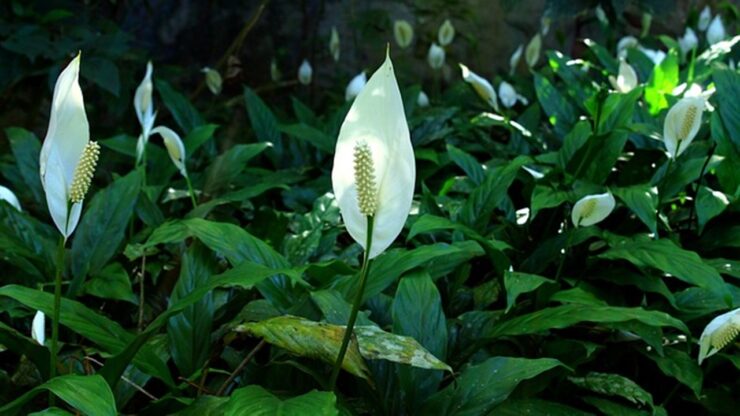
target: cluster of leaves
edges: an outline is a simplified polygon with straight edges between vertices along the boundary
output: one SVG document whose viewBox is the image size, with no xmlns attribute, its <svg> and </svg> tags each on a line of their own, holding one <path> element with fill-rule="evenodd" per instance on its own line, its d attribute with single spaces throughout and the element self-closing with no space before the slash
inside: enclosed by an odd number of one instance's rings
<svg viewBox="0 0 740 416">
<path fill-rule="evenodd" d="M 268 105 L 255 90 L 245 86 L 242 94 L 250 135 L 222 151 L 226 129 L 212 123 L 181 91 L 160 79 L 155 84 L 161 117 L 170 117 L 182 135 L 199 206 L 192 208 L 184 183 L 161 146 L 150 144 L 145 169 L 134 169 L 136 125 L 104 141 L 99 173 L 63 265 L 56 264 L 54 254 L 58 237 L 49 219 L 38 173 L 39 138 L 26 128 L 5 128 L 10 151 L 0 159 L 3 180 L 18 193 L 24 212 L 0 201 L 0 262 L 4 268 L 0 291 L 0 388 L 1 413 L 10 414 L 42 408 L 46 390 L 83 414 L 149 413 L 214 414 L 429 414 L 452 415 L 505 414 L 664 414 L 670 411 L 732 413 L 738 406 L 740 357 L 733 346 L 698 366 L 696 339 L 712 316 L 740 305 L 740 227 L 738 221 L 740 146 L 740 74 L 726 64 L 737 55 L 738 36 L 682 60 L 675 40 L 650 38 L 641 40 L 666 45 L 668 56 L 657 66 L 637 48 L 627 54 L 643 85 L 627 93 L 609 91 L 608 77 L 619 71 L 613 49 L 591 40 L 578 60 L 549 49 L 541 66 L 508 78 L 531 102 L 494 115 L 462 80 L 453 80 L 423 109 L 415 105 L 421 87 L 400 81 L 417 161 L 417 191 L 411 216 L 397 243 L 373 261 L 357 327 L 336 394 L 325 389 L 356 285 L 361 249 L 345 233 L 329 181 L 334 144 L 349 104 L 331 102 L 316 112 L 300 98 L 291 97 L 289 109 Z M 716 88 L 697 138 L 681 156 L 669 163 L 660 140 L 664 117 L 680 84 L 693 83 Z M 56 267 L 63 269 L 61 376 L 48 380 L 49 350 L 30 338 L 31 319 L 36 309 L 52 316 L 53 298 L 50 292 Z M 617 197 L 617 209 L 598 226 L 574 228 L 569 222 L 571 205 L 583 196 L 608 190 Z"/>
</svg>

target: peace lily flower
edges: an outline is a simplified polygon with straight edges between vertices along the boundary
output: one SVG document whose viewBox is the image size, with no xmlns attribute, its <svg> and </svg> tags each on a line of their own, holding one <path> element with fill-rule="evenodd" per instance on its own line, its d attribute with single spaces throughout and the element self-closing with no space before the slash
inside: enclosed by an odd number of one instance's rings
<svg viewBox="0 0 740 416">
<path fill-rule="evenodd" d="M 705 328 L 699 340 L 700 349 L 698 359 L 699 365 L 705 359 L 715 354 L 720 350 L 731 343 L 734 338 L 740 333 L 740 308 L 734 310 L 715 317 Z"/>
<path fill-rule="evenodd" d="M 335 26 L 332 28 L 329 45 L 329 50 L 332 57 L 335 62 L 338 62 L 340 57 L 340 41 L 338 32 Z"/>
<path fill-rule="evenodd" d="M 151 131 L 152 135 L 159 134 L 162 138 L 168 153 L 173 163 L 184 177 L 188 176 L 185 164 L 185 149 L 182 141 L 179 135 L 168 127 L 162 126 L 158 126 Z"/>
<path fill-rule="evenodd" d="M 600 23 L 605 26 L 609 26 L 609 21 L 604 10 L 601 6 L 602 5 L 598 5 L 595 9 L 595 15 Z"/>
<path fill-rule="evenodd" d="M 462 76 L 465 81 L 470 84 L 479 96 L 488 104 L 497 111 L 499 111 L 499 109 L 496 92 L 489 81 L 469 70 L 469 68 L 463 64 L 459 64 L 462 72 Z"/>
<path fill-rule="evenodd" d="M 710 24 L 706 32 L 707 40 L 710 45 L 713 45 L 723 40 L 727 37 L 726 31 L 722 21 L 720 15 L 716 15 Z"/>
<path fill-rule="evenodd" d="M 513 86 L 506 81 L 502 81 L 499 87 L 498 96 L 503 106 L 507 108 L 510 108 L 514 106 L 519 96 Z"/>
<path fill-rule="evenodd" d="M 609 76 L 609 80 L 614 89 L 622 93 L 626 93 L 635 88 L 638 84 L 638 79 L 635 70 L 624 60 L 620 60 L 619 73 L 617 77 Z"/>
<path fill-rule="evenodd" d="M 363 71 L 354 77 L 349 83 L 346 88 L 345 95 L 346 101 L 349 101 L 356 97 L 364 87 L 366 85 L 367 79 L 365 71 Z"/>
<path fill-rule="evenodd" d="M 671 107 L 666 116 L 664 123 L 664 130 L 663 137 L 666 148 L 670 157 L 674 159 L 684 152 L 700 129 L 702 115 L 705 104 L 705 99 L 701 96 L 692 96 L 688 97 L 684 97 Z"/>
<path fill-rule="evenodd" d="M 444 65 L 445 59 L 445 50 L 433 42 L 428 51 L 427 60 L 431 68 L 436 69 L 440 69 Z"/>
<path fill-rule="evenodd" d="M 306 85 L 310 85 L 312 78 L 312 68 L 309 62 L 304 59 L 298 71 L 298 79 L 301 84 Z"/>
<path fill-rule="evenodd" d="M 645 48 L 641 46 L 638 46 L 638 49 L 648 57 L 652 62 L 653 60 L 654 65 L 658 65 L 665 59 L 666 55 L 665 51 Z"/>
<path fill-rule="evenodd" d="M 529 67 L 532 67 L 536 65 L 539 59 L 540 52 L 542 44 L 542 39 L 539 33 L 533 37 L 529 43 L 526 48 L 525 55 L 525 59 Z"/>
<path fill-rule="evenodd" d="M 0 200 L 8 202 L 8 203 L 19 211 L 22 211 L 21 206 L 18 199 L 14 193 L 9 189 L 5 187 L 0 185 Z"/>
<path fill-rule="evenodd" d="M 59 75 L 54 89 L 48 130 L 41 150 L 39 163 L 41 180 L 52 219 L 65 240 L 73 233 L 79 221 L 84 197 L 90 185 L 99 154 L 99 144 L 89 141 L 89 127 L 85 111 L 82 93 L 78 82 L 80 61 L 80 54 Z"/>
<path fill-rule="evenodd" d="M 142 133 L 139 137 L 137 144 L 137 164 L 139 163 L 143 155 L 145 145 L 149 137 L 156 118 L 156 112 L 154 111 L 152 95 L 153 93 L 153 85 L 152 80 L 153 66 L 151 60 L 147 64 L 145 76 L 136 90 L 134 98 L 134 105 L 136 114 L 142 129 Z"/>
<path fill-rule="evenodd" d="M 205 75 L 205 79 L 206 85 L 211 92 L 215 95 L 221 94 L 222 86 L 222 77 L 218 71 L 209 67 L 206 67 L 201 70 Z"/>
<path fill-rule="evenodd" d="M 449 45 L 454 39 L 455 33 L 455 29 L 449 19 L 446 19 L 443 24 L 439 28 L 438 33 L 438 37 L 439 45 L 444 46 L 442 47 Z"/>
<path fill-rule="evenodd" d="M 637 48 L 639 45 L 639 41 L 635 37 L 631 36 L 625 36 L 618 41 L 617 48 L 617 58 L 626 58 L 628 49 L 633 48 Z"/>
<path fill-rule="evenodd" d="M 519 45 L 515 51 L 512 54 L 510 58 L 510 72 L 512 75 L 515 71 L 518 65 L 524 50 L 524 45 Z"/>
<path fill-rule="evenodd" d="M 282 74 L 279 68 L 275 59 L 274 58 L 271 62 L 270 69 L 270 75 L 273 82 L 277 82 L 281 80 L 282 76 Z"/>
<path fill-rule="evenodd" d="M 374 221 L 369 259 L 376 257 L 392 243 L 401 231 L 411 208 L 415 179 L 415 161 L 401 96 L 390 58 L 387 54 L 385 62 L 373 75 L 356 98 L 341 127 L 337 141 L 332 174 L 333 189 L 347 230 L 357 243 L 366 248 L 368 217 L 372 217 Z"/>
<path fill-rule="evenodd" d="M 603 194 L 589 195 L 577 201 L 572 210 L 571 218 L 575 227 L 593 225 L 602 221 L 612 212 L 615 207 L 615 200 L 612 193 L 608 192 Z"/>
<path fill-rule="evenodd" d="M 701 31 L 706 31 L 709 26 L 712 17 L 710 8 L 707 4 L 703 9 L 699 16 L 697 28 Z"/>
<path fill-rule="evenodd" d="M 414 31 L 411 25 L 408 21 L 404 20 L 396 20 L 394 23 L 394 35 L 397 45 L 402 48 L 407 48 L 411 44 L 414 35 Z"/>
<path fill-rule="evenodd" d="M 693 30 L 689 27 L 686 27 L 685 33 L 682 37 L 678 39 L 679 46 L 681 50 L 682 56 L 686 56 L 690 51 L 698 46 L 698 38 Z"/>
<path fill-rule="evenodd" d="M 45 342 L 45 316 L 43 312 L 37 311 L 32 321 L 31 334 L 32 338 L 39 344 L 43 346 Z"/>
<path fill-rule="evenodd" d="M 418 96 L 417 99 L 417 105 L 420 107 L 428 107 L 429 105 L 429 99 L 427 95 L 424 91 L 420 91 Z"/>
</svg>

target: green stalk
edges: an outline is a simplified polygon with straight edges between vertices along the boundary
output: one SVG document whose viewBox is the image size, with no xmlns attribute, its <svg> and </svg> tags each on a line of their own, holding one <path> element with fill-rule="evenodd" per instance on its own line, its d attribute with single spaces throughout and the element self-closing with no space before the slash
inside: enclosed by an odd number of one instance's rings
<svg viewBox="0 0 740 416">
<path fill-rule="evenodd" d="M 371 261 L 369 255 L 371 248 L 374 217 L 368 215 L 367 220 L 367 228 L 366 247 L 363 256 L 363 263 L 362 265 L 359 286 L 342 342 L 339 353 L 330 378 L 329 389 L 335 390 L 336 383 L 353 331 L 354 326 L 363 297 L 364 293 Z"/>
<path fill-rule="evenodd" d="M 558 281 L 561 275 L 564 265 L 565 261 L 569 254 L 573 236 L 577 229 L 578 225 L 577 223 L 576 227 L 568 231 L 568 237 L 567 237 L 564 249 L 565 251 L 557 269 L 555 277 L 555 280 Z M 580 219 L 579 222 L 580 225 Z"/>
<path fill-rule="evenodd" d="M 49 378 L 53 379 L 56 373 L 58 349 L 59 325 L 61 301 L 62 272 L 64 265 L 65 244 L 66 240 L 62 235 L 59 241 L 56 257 L 56 267 L 53 310 L 52 323 L 52 340 L 50 354 L 50 361 Z M 54 397 L 50 393 L 50 405 L 53 405 Z"/>
<path fill-rule="evenodd" d="M 189 192 L 189 193 L 193 207 L 193 208 L 197 208 L 197 203 L 195 197 L 194 192 L 191 181 L 189 177 L 189 175 L 184 175 L 185 177 Z"/>
</svg>

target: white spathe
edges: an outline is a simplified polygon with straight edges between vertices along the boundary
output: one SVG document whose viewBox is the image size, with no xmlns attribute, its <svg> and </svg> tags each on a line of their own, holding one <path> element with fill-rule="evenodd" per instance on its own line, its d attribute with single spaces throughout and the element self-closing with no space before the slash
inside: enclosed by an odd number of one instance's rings
<svg viewBox="0 0 740 416">
<path fill-rule="evenodd" d="M 697 26 L 700 31 L 706 31 L 712 19 L 711 10 L 707 4 L 703 9 L 699 16 L 698 22 Z"/>
<path fill-rule="evenodd" d="M 179 135 L 168 127 L 162 126 L 158 126 L 151 131 L 152 135 L 159 134 L 162 138 L 167 151 L 172 161 L 183 176 L 188 177 L 185 163 L 186 154 L 184 145 Z"/>
<path fill-rule="evenodd" d="M 625 58 L 627 55 L 627 51 L 631 48 L 635 48 L 639 46 L 639 42 L 636 37 L 630 36 L 625 36 L 618 41 L 617 48 L 617 58 Z"/>
<path fill-rule="evenodd" d="M 346 88 L 345 95 L 345 100 L 349 101 L 355 98 L 361 91 L 365 86 L 367 82 L 365 71 L 363 71 L 354 77 L 348 84 Z"/>
<path fill-rule="evenodd" d="M 635 70 L 624 60 L 620 60 L 619 72 L 616 78 L 609 76 L 609 80 L 614 89 L 622 93 L 626 93 L 634 89 L 638 84 L 638 79 Z"/>
<path fill-rule="evenodd" d="M 356 98 L 341 127 L 337 141 L 332 172 L 333 189 L 347 230 L 356 242 L 365 248 L 367 233 L 367 217 L 360 212 L 354 168 L 354 154 L 356 145 L 364 143 L 369 147 L 372 157 L 377 196 L 377 210 L 375 214 L 371 248 L 368 258 L 373 258 L 380 254 L 395 240 L 402 229 L 410 211 L 413 198 L 415 181 L 415 160 L 402 100 L 390 57 L 386 56 L 385 62 L 371 77 L 365 87 Z"/>
<path fill-rule="evenodd" d="M 664 122 L 664 130 L 663 137 L 666 148 L 670 157 L 675 159 L 684 152 L 699 131 L 703 112 L 705 105 L 705 99 L 701 96 L 690 96 L 681 99 L 669 109 Z"/>
<path fill-rule="evenodd" d="M 156 117 L 153 104 L 153 84 L 152 80 L 153 68 L 152 62 L 150 61 L 147 63 L 145 75 L 135 92 L 134 99 L 134 104 L 136 115 L 142 129 L 142 132 L 137 143 L 137 164 L 141 160 L 145 145 L 151 133 Z"/>
<path fill-rule="evenodd" d="M 420 91 L 418 96 L 417 99 L 417 105 L 420 107 L 428 107 L 430 103 L 427 95 L 423 90 L 421 91 Z"/>
<path fill-rule="evenodd" d="M 530 68 L 536 65 L 539 59 L 542 43 L 542 39 L 539 33 L 533 37 L 529 43 L 526 48 L 525 55 L 525 59 L 527 63 Z"/>
<path fill-rule="evenodd" d="M 686 56 L 690 51 L 698 46 L 698 38 L 693 30 L 689 27 L 687 27 L 683 36 L 678 39 L 679 46 L 681 50 L 682 56 Z"/>
<path fill-rule="evenodd" d="M 37 311 L 32 321 L 31 332 L 31 337 L 39 344 L 43 346 L 45 342 L 45 316 L 43 312 Z"/>
<path fill-rule="evenodd" d="M 602 221 L 612 212 L 615 207 L 615 200 L 612 193 L 608 192 L 603 194 L 588 195 L 577 201 L 572 210 L 571 218 L 574 226 L 588 226 L 593 225 Z"/>
<path fill-rule="evenodd" d="M 698 359 L 699 365 L 705 359 L 715 354 L 724 347 L 732 342 L 732 341 L 740 332 L 740 308 L 728 312 L 714 318 L 705 328 L 699 340 L 700 349 Z"/>
<path fill-rule="evenodd" d="M 407 48 L 413 42 L 414 32 L 413 28 L 409 22 L 405 20 L 396 20 L 394 23 L 394 35 L 397 45 L 403 49 Z"/>
<path fill-rule="evenodd" d="M 201 71 L 205 74 L 205 82 L 207 87 L 211 93 L 215 95 L 219 95 L 222 90 L 223 79 L 218 71 L 212 68 L 208 67 L 204 67 Z"/>
<path fill-rule="evenodd" d="M 438 31 L 438 39 L 439 45 L 444 46 L 442 47 L 449 45 L 454 40 L 455 34 L 455 29 L 449 19 L 446 19 L 440 27 Z"/>
<path fill-rule="evenodd" d="M 518 65 L 524 50 L 524 45 L 520 44 L 515 51 L 511 54 L 509 65 L 510 63 L 510 72 L 512 75 L 515 71 Z"/>
<path fill-rule="evenodd" d="M 511 108 L 515 105 L 518 98 L 518 94 L 512 85 L 505 81 L 502 81 L 499 86 L 498 96 L 500 100 L 502 105 L 507 108 Z"/>
<path fill-rule="evenodd" d="M 50 214 L 55 225 L 66 240 L 72 233 L 78 224 L 82 208 L 82 201 L 70 205 L 70 192 L 77 165 L 89 140 L 89 126 L 84 107 L 83 95 L 79 85 L 80 54 L 78 54 L 60 74 L 54 87 L 48 130 L 40 154 L 39 164 L 41 180 Z"/>
<path fill-rule="evenodd" d="M 638 46 L 638 49 L 648 57 L 652 62 L 653 60 L 654 65 L 658 65 L 665 59 L 666 55 L 665 51 L 660 50 L 656 50 L 642 47 L 643 46 Z"/>
<path fill-rule="evenodd" d="M 445 59 L 445 53 L 444 49 L 439 46 L 435 43 L 432 43 L 428 51 L 427 60 L 431 68 L 436 69 L 440 69 L 444 65 Z"/>
<path fill-rule="evenodd" d="M 713 45 L 720 42 L 726 38 L 727 34 L 723 23 L 721 19 L 720 15 L 716 15 L 710 24 L 707 30 L 706 34 L 707 40 L 710 45 Z"/>
<path fill-rule="evenodd" d="M 8 188 L 0 185 L 0 200 L 4 200 L 19 211 L 22 211 L 22 209 L 18 199 L 16 195 Z"/>
<path fill-rule="evenodd" d="M 301 84 L 305 85 L 309 85 L 312 80 L 312 68 L 309 62 L 304 59 L 298 70 L 298 79 Z"/>
<path fill-rule="evenodd" d="M 499 111 L 497 96 L 496 92 L 488 80 L 476 74 L 463 64 L 460 64 L 463 80 L 470 84 L 481 98 L 488 104 L 497 111 Z"/>
</svg>

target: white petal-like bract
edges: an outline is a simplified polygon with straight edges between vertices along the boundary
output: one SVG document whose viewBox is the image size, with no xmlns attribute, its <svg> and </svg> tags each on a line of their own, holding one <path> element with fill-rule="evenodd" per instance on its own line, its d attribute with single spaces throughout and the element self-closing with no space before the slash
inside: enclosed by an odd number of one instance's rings
<svg viewBox="0 0 740 416">
<path fill-rule="evenodd" d="M 23 211 L 22 210 L 20 203 L 16 195 L 9 189 L 5 187 L 0 185 L 0 199 L 7 202 L 19 211 Z"/>
<path fill-rule="evenodd" d="M 45 342 L 45 316 L 43 312 L 37 311 L 32 321 L 31 332 L 31 337 L 39 344 L 43 346 Z"/>
<path fill-rule="evenodd" d="M 524 45 L 519 45 L 515 51 L 511 54 L 509 65 L 510 63 L 510 72 L 512 75 L 515 71 L 518 65 L 524 50 Z"/>
<path fill-rule="evenodd" d="M 497 96 L 496 92 L 489 81 L 473 72 L 466 66 L 462 64 L 460 64 L 463 80 L 470 84 L 481 98 L 488 104 L 497 111 L 499 111 Z"/>
<path fill-rule="evenodd" d="M 305 85 L 309 85 L 312 80 L 312 68 L 309 62 L 304 59 L 298 71 L 298 79 L 301 84 Z"/>
<path fill-rule="evenodd" d="M 152 135 L 159 134 L 163 139 L 164 144 L 172 161 L 184 177 L 187 177 L 187 172 L 185 164 L 185 159 L 186 155 L 184 145 L 180 137 L 177 133 L 165 126 L 158 126 L 153 129 L 151 133 Z"/>
<path fill-rule="evenodd" d="M 84 107 L 83 95 L 79 85 L 80 54 L 62 71 L 57 80 L 53 95 L 48 130 L 41 150 L 39 163 L 41 180 L 51 217 L 56 226 L 65 239 L 71 235 L 79 221 L 82 205 L 82 201 L 69 205 L 71 188 L 78 163 L 89 140 L 89 126 Z"/>
<path fill-rule="evenodd" d="M 455 34 L 455 29 L 449 19 L 446 19 L 440 27 L 438 31 L 438 39 L 439 45 L 443 46 L 447 46 L 454 40 Z"/>
<path fill-rule="evenodd" d="M 690 51 L 698 46 L 698 38 L 693 30 L 689 27 L 686 27 L 685 33 L 682 37 L 678 39 L 679 46 L 681 50 L 682 55 L 686 56 Z"/>
<path fill-rule="evenodd" d="M 145 76 L 136 90 L 134 98 L 134 103 L 135 111 L 143 132 L 144 140 L 146 141 L 154 124 L 156 116 L 153 104 L 153 84 L 152 80 L 153 66 L 150 60 L 147 64 Z"/>
<path fill-rule="evenodd" d="M 609 77 L 610 82 L 615 89 L 616 90 L 622 93 L 628 92 L 635 88 L 638 84 L 638 79 L 635 71 L 625 60 L 621 60 L 619 68 L 619 72 L 616 78 L 612 76 Z"/>
<path fill-rule="evenodd" d="M 417 99 L 417 105 L 420 107 L 428 107 L 430 103 L 429 104 L 429 99 L 427 95 L 424 91 L 420 91 L 418 96 Z"/>
<path fill-rule="evenodd" d="M 664 123 L 664 130 L 663 137 L 666 148 L 670 157 L 675 158 L 685 151 L 698 132 L 701 124 L 702 116 L 705 105 L 705 100 L 702 96 L 684 97 L 671 107 L 666 116 Z"/>
<path fill-rule="evenodd" d="M 399 47 L 403 48 L 407 48 L 413 42 L 414 32 L 413 28 L 409 22 L 405 20 L 396 20 L 393 27 L 395 40 Z"/>
<path fill-rule="evenodd" d="M 700 31 L 706 31 L 712 19 L 711 10 L 707 4 L 703 9 L 699 16 L 698 22 L 697 26 Z"/>
<path fill-rule="evenodd" d="M 710 45 L 713 45 L 725 39 L 727 35 L 724 25 L 719 14 L 714 17 L 707 30 L 706 34 L 707 40 Z"/>
<path fill-rule="evenodd" d="M 440 69 L 444 65 L 445 59 L 445 53 L 444 49 L 439 46 L 434 42 L 430 47 L 428 51 L 427 60 L 431 68 L 436 69 Z"/>
<path fill-rule="evenodd" d="M 518 98 L 518 94 L 512 85 L 503 80 L 499 86 L 498 96 L 500 100 L 502 105 L 507 108 L 511 108 L 515 105 Z"/>
<path fill-rule="evenodd" d="M 527 64 L 530 68 L 536 65 L 539 59 L 541 49 L 542 45 L 542 37 L 538 32 L 530 41 L 526 48 L 525 55 L 525 59 Z"/>
<path fill-rule="evenodd" d="M 732 341 L 740 332 L 740 308 L 728 312 L 714 318 L 705 328 L 699 340 L 700 349 L 698 359 L 699 365 L 705 359 L 715 354 L 724 347 L 732 342 Z"/>
<path fill-rule="evenodd" d="M 345 95 L 345 100 L 349 101 L 356 97 L 365 86 L 367 81 L 366 73 L 363 71 L 354 77 L 348 84 L 346 88 Z"/>
<path fill-rule="evenodd" d="M 365 248 L 367 235 L 367 217 L 360 212 L 354 160 L 357 149 L 368 150 L 363 155 L 371 154 L 371 169 L 376 187 L 376 206 L 371 246 L 369 257 L 374 258 L 385 250 L 396 238 L 402 229 L 410 210 L 414 192 L 415 178 L 415 160 L 402 100 L 390 57 L 386 56 L 385 62 L 371 77 L 352 105 L 341 127 L 337 141 L 332 172 L 333 189 L 347 230 L 356 242 Z"/>
<path fill-rule="evenodd" d="M 618 41 L 617 46 L 617 58 L 626 58 L 628 49 L 635 48 L 639 46 L 639 42 L 636 37 L 630 36 L 625 36 Z"/>
<path fill-rule="evenodd" d="M 577 201 L 572 210 L 571 218 L 574 226 L 588 226 L 593 225 L 602 221 L 612 212 L 615 207 L 615 200 L 612 193 L 608 192 L 603 194 L 589 195 L 584 197 Z"/>
</svg>

